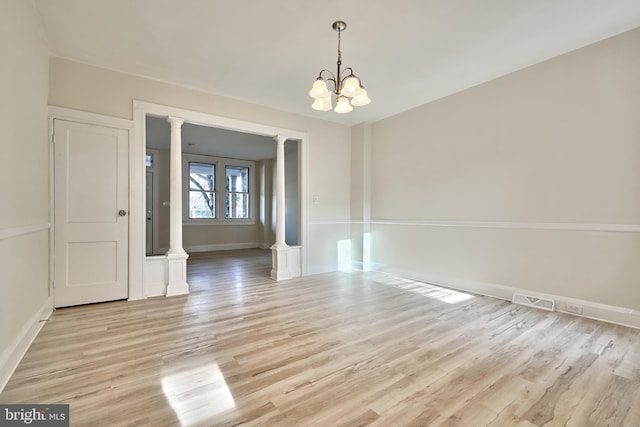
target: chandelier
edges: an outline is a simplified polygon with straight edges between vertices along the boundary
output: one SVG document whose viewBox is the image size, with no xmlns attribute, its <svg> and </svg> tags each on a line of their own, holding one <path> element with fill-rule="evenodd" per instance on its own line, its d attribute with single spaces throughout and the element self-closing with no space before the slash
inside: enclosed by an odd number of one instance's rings
<svg viewBox="0 0 640 427">
<path fill-rule="evenodd" d="M 345 30 L 347 26 L 344 21 L 337 21 L 333 23 L 332 28 L 338 32 L 338 49 L 337 72 L 335 75 L 330 71 L 326 69 L 321 70 L 309 94 L 314 100 L 312 108 L 319 111 L 327 111 L 332 109 L 332 92 L 336 99 L 336 106 L 334 110 L 337 113 L 347 113 L 353 110 L 353 106 L 364 106 L 371 102 L 360 80 L 353 72 L 351 66 L 341 71 L 341 66 L 340 33 Z M 327 84 L 330 81 L 333 85 L 333 91 L 329 91 Z"/>
</svg>

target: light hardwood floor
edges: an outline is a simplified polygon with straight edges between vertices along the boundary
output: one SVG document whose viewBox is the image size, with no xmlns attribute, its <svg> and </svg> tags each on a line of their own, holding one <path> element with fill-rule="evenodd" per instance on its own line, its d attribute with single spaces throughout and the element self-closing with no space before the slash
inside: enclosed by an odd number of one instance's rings
<svg viewBox="0 0 640 427">
<path fill-rule="evenodd" d="M 0 397 L 2 403 L 70 403 L 73 426 L 185 426 L 189 425 L 340 426 L 640 426 L 640 331 L 577 317 L 519 306 L 487 297 L 470 295 L 377 273 L 331 273 L 275 283 L 268 279 L 270 258 L 269 251 L 252 250 L 193 255 L 190 259 L 188 277 L 192 292 L 187 296 L 107 303 L 57 310 L 35 341 Z"/>
</svg>

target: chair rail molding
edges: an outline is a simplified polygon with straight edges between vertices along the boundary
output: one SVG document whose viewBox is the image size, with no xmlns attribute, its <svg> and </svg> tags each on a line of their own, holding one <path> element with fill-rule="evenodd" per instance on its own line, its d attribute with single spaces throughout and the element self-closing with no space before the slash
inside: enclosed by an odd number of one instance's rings
<svg viewBox="0 0 640 427">
<path fill-rule="evenodd" d="M 587 231 L 594 232 L 630 232 L 635 233 L 640 232 L 640 224 L 610 224 L 588 223 L 560 223 L 538 222 L 510 222 L 488 221 L 451 221 L 420 219 L 416 220 L 402 219 L 373 219 L 368 222 L 364 221 L 351 221 L 355 223 L 382 225 L 414 226 L 437 227 L 452 227 L 485 228 L 520 229 L 543 230 Z"/>
<path fill-rule="evenodd" d="M 4 228 L 0 229 L 0 240 L 3 240 L 37 232 L 50 229 L 50 223 L 40 223 L 42 224 L 37 224 L 14 227 Z"/>
</svg>

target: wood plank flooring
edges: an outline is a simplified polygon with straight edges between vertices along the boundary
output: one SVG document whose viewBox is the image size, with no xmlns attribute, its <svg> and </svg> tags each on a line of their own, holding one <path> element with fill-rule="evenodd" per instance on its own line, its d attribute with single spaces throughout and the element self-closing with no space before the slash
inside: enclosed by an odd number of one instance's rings
<svg viewBox="0 0 640 427">
<path fill-rule="evenodd" d="M 276 283 L 269 280 L 270 252 L 251 250 L 192 255 L 188 268 L 191 295 L 129 302 L 124 301 L 60 309 L 44 327 L 0 397 L 0 403 L 69 403 L 72 426 L 365 426 L 640 426 L 640 330 L 514 305 L 504 301 L 462 293 L 378 273 L 344 272 L 318 275 Z"/>
</svg>

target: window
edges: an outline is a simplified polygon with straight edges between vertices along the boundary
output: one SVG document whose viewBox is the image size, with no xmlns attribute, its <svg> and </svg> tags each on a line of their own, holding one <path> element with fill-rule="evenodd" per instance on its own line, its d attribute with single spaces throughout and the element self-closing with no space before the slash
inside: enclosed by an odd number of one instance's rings
<svg viewBox="0 0 640 427">
<path fill-rule="evenodd" d="M 186 225 L 255 224 L 253 205 L 255 199 L 254 186 L 255 177 L 254 173 L 255 162 L 251 161 L 183 153 L 183 220 Z"/>
<path fill-rule="evenodd" d="M 249 168 L 237 166 L 226 166 L 226 212 L 225 217 L 231 219 L 244 219 L 249 218 L 249 190 L 248 186 L 249 176 Z"/>
<path fill-rule="evenodd" d="M 189 162 L 189 185 L 188 210 L 190 219 L 207 218 L 216 218 L 215 188 L 215 165 L 206 163 Z"/>
</svg>

